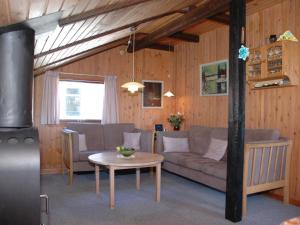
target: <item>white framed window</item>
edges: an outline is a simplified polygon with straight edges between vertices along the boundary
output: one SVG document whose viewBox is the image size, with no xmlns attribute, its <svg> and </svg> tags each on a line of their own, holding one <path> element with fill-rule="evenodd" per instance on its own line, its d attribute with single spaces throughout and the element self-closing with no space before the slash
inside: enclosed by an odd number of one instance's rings
<svg viewBox="0 0 300 225">
<path fill-rule="evenodd" d="M 102 118 L 103 105 L 104 95 L 104 84 L 81 81 L 65 81 L 63 80 L 59 82 L 59 90 L 60 112 L 60 120 L 101 120 Z"/>
</svg>

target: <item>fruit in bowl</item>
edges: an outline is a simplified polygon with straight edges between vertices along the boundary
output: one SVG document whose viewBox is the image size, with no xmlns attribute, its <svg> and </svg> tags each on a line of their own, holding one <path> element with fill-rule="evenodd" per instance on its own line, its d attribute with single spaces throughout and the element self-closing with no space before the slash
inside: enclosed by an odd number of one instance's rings
<svg viewBox="0 0 300 225">
<path fill-rule="evenodd" d="M 135 149 L 131 148 L 127 148 L 123 146 L 119 146 L 117 147 L 116 148 L 117 152 L 121 154 L 125 157 L 129 157 L 135 153 Z"/>
</svg>

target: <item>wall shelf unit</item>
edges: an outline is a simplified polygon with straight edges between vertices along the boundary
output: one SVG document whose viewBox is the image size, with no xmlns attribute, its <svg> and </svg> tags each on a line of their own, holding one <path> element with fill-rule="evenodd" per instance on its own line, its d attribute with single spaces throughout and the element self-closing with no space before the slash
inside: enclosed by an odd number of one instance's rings
<svg viewBox="0 0 300 225">
<path fill-rule="evenodd" d="M 282 87 L 288 87 L 298 85 L 299 81 L 298 79 L 299 69 L 298 65 L 299 59 L 299 43 L 290 41 L 278 41 L 271 44 L 266 45 L 259 48 L 250 49 L 250 53 L 246 68 L 247 81 L 252 89 L 260 89 Z"/>
</svg>

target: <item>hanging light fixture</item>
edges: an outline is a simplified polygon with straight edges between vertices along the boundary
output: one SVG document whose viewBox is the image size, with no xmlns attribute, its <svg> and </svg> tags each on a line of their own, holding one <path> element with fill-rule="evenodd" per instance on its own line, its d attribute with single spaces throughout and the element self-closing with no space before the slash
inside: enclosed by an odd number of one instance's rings
<svg viewBox="0 0 300 225">
<path fill-rule="evenodd" d="M 134 93 L 145 87 L 144 85 L 138 82 L 135 82 L 135 33 L 136 29 L 137 28 L 133 27 L 131 29 L 133 39 L 132 42 L 132 46 L 133 50 L 132 52 L 133 60 L 132 75 L 132 79 L 131 81 L 124 84 L 120 87 L 127 89 L 130 93 Z M 131 42 L 131 35 L 130 35 L 128 43 L 128 48 Z"/>
<path fill-rule="evenodd" d="M 175 96 L 170 90 L 165 93 L 164 92 L 164 96 L 169 97 L 174 97 Z"/>
<path fill-rule="evenodd" d="M 171 92 L 170 88 L 168 91 L 164 93 L 164 96 L 169 97 L 174 97 L 175 95 Z M 171 66 L 169 66 L 169 69 L 168 80 L 172 80 L 170 79 L 171 77 Z M 169 55 L 171 55 L 170 52 L 171 54 L 170 47 L 170 42 L 169 45 Z M 170 62 L 172 61 L 170 60 L 169 60 Z M 171 58 L 170 56 L 169 58 Z"/>
</svg>

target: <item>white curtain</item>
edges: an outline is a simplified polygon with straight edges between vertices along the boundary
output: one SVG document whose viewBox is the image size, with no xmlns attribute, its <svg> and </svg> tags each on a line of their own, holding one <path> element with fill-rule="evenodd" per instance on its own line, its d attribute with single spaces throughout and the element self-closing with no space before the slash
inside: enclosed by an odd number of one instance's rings
<svg viewBox="0 0 300 225">
<path fill-rule="evenodd" d="M 117 76 L 105 76 L 104 82 L 105 88 L 104 100 L 103 105 L 103 117 L 101 123 L 103 124 L 114 123 L 118 123 L 119 121 L 118 105 L 117 90 Z"/>
<path fill-rule="evenodd" d="M 58 124 L 59 122 L 59 108 L 58 91 L 59 77 L 59 73 L 54 71 L 47 71 L 44 76 L 44 84 L 42 100 L 41 119 L 41 124 L 44 125 Z"/>
</svg>

